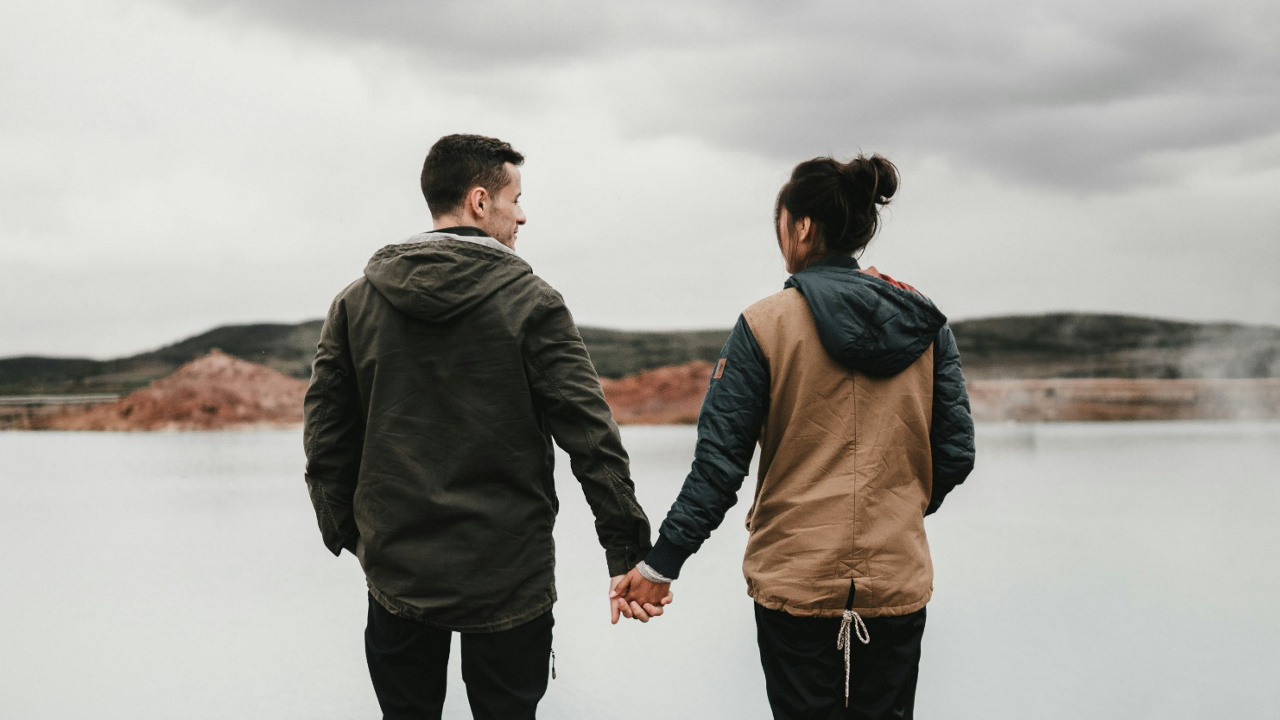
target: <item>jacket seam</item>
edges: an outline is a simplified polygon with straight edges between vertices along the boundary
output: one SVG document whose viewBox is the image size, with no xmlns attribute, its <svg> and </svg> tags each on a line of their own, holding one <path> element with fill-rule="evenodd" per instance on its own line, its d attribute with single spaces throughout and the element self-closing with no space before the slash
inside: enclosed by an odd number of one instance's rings
<svg viewBox="0 0 1280 720">
<path fill-rule="evenodd" d="M 314 425 L 318 427 L 322 427 L 328 418 L 330 411 L 331 402 L 327 400 L 335 376 L 331 373 L 324 376 L 324 383 L 320 390 L 321 397 L 326 399 L 321 405 L 319 416 L 314 420 Z M 314 455 L 318 446 L 318 433 L 312 435 L 311 441 L 307 449 L 307 455 Z"/>
</svg>

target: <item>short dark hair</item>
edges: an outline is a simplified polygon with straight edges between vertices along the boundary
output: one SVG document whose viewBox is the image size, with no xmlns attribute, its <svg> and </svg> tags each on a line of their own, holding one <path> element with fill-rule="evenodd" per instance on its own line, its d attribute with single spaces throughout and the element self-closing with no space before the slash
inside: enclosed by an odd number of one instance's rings
<svg viewBox="0 0 1280 720">
<path fill-rule="evenodd" d="M 425 159 L 420 180 L 422 191 L 433 218 L 449 213 L 459 208 L 470 188 L 481 186 L 494 195 L 511 180 L 504 164 L 521 165 L 525 158 L 508 143 L 495 138 L 468 134 L 452 134 L 440 138 L 430 149 Z"/>
<path fill-rule="evenodd" d="M 778 195 L 775 207 L 775 227 L 784 206 L 794 222 L 808 216 L 816 227 L 821 250 L 826 255 L 851 255 L 863 249 L 879 230 L 879 208 L 888 204 L 898 188 L 899 177 L 896 165 L 877 154 L 869 156 L 860 155 L 845 164 L 828 156 L 799 162 Z"/>
</svg>

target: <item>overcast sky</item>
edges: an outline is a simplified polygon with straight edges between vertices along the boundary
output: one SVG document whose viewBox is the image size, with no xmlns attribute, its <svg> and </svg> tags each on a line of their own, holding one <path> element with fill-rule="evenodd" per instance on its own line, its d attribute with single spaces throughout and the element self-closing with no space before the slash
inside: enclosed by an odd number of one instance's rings
<svg viewBox="0 0 1280 720">
<path fill-rule="evenodd" d="M 431 226 L 416 180 L 426 149 L 444 133 L 471 132 L 500 136 L 526 154 L 523 203 L 529 218 L 516 249 L 567 298 L 580 324 L 637 329 L 730 327 L 743 307 L 779 288 L 785 276 L 770 227 L 774 195 L 796 161 L 817 155 L 879 152 L 899 164 L 903 184 L 864 262 L 922 289 L 953 319 L 1071 310 L 1280 325 L 1280 4 L 1272 0 L 1124 0 L 932 2 L 512 2 L 281 0 L 22 0 L 0 4 L 0 324 L 0 357 L 27 354 L 110 357 L 141 352 L 223 324 L 316 319 L 377 248 Z"/>
</svg>

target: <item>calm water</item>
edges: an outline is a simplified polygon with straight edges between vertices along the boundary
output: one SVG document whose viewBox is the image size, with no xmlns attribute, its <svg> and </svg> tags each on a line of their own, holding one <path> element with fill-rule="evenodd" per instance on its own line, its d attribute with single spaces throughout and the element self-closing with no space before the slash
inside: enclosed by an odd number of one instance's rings
<svg viewBox="0 0 1280 720">
<path fill-rule="evenodd" d="M 979 469 L 928 524 L 937 568 L 917 708 L 925 718 L 1234 718 L 1272 716 L 1280 697 L 1280 424 L 1194 424 L 981 426 Z M 363 663 L 364 586 L 352 557 L 334 558 L 322 547 L 301 476 L 301 443 L 296 431 L 198 434 L 0 434 L 0 489 L 5 497 L 0 550 L 0 718 L 308 718 L 374 718 L 379 716 Z M 560 476 L 559 591 L 555 648 L 558 673 L 542 706 L 545 718 L 650 718 L 654 698 L 670 718 L 767 718 L 751 613 L 738 567 L 745 538 L 741 504 L 685 570 L 668 615 L 650 624 L 608 625 L 605 568 L 585 502 L 568 472 Z M 656 522 L 664 514 L 686 472 L 695 433 L 690 427 L 624 429 L 642 502 Z M 455 656 L 448 717 L 468 718 Z"/>
</svg>

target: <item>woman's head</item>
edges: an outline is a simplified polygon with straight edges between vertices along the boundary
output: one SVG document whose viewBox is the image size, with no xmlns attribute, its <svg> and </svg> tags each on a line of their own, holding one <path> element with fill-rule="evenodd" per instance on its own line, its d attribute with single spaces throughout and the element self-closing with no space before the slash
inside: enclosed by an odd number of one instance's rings
<svg viewBox="0 0 1280 720">
<path fill-rule="evenodd" d="M 888 204 L 897 190 L 899 179 L 896 165 L 879 155 L 859 156 L 845 164 L 829 157 L 811 159 L 796 165 L 788 181 L 779 192 L 775 207 L 775 222 L 779 243 L 790 272 L 798 272 L 814 262 L 833 255 L 852 255 L 864 249 L 879 229 L 879 207 Z"/>
</svg>

